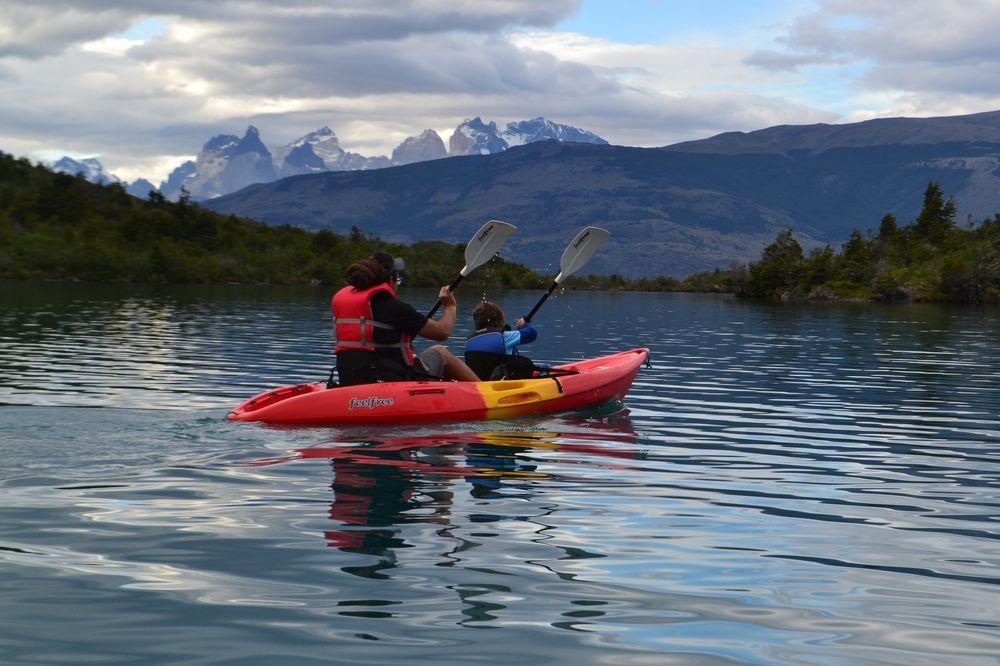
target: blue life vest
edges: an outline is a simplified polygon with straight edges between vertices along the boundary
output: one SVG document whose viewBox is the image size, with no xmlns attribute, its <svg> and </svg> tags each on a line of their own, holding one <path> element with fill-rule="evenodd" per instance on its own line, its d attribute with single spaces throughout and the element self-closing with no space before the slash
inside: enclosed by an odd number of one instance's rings
<svg viewBox="0 0 1000 666">
<path fill-rule="evenodd" d="M 533 362 L 529 358 L 519 355 L 515 347 L 512 354 L 507 354 L 502 328 L 486 328 L 478 331 L 468 338 L 465 354 L 465 362 L 477 375 L 482 380 L 511 379 L 526 379 L 533 376 L 535 369 Z"/>
</svg>

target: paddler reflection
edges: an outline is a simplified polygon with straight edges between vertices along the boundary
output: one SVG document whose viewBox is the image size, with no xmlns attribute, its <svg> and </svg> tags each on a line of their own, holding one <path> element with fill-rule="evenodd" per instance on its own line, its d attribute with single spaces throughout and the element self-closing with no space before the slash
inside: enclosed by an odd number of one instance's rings
<svg viewBox="0 0 1000 666">
<path fill-rule="evenodd" d="M 330 519 L 339 525 L 338 529 L 323 531 L 329 545 L 351 552 L 360 552 L 387 558 L 394 563 L 394 549 L 407 546 L 397 535 L 400 530 L 397 526 L 414 522 L 449 524 L 453 493 L 449 487 L 454 466 L 445 451 L 455 445 L 444 444 L 425 455 L 419 455 L 417 447 L 380 447 L 385 443 L 374 441 L 360 447 L 345 450 L 346 455 L 309 455 L 322 450 L 313 449 L 302 452 L 304 457 L 329 457 L 334 474 L 331 486 L 334 496 L 329 512 Z M 393 566 L 388 562 L 382 568 Z"/>
<path fill-rule="evenodd" d="M 582 480 L 574 477 L 544 471 L 549 461 L 544 452 L 574 453 L 602 459 L 602 467 L 624 465 L 624 461 L 641 457 L 642 452 L 634 447 L 637 438 L 626 418 L 619 425 L 591 424 L 574 432 L 485 432 L 429 435 L 417 437 L 388 437 L 332 447 L 301 449 L 288 457 L 257 461 L 258 466 L 320 457 L 330 460 L 334 476 L 329 517 L 337 526 L 323 533 L 329 545 L 350 552 L 366 553 L 381 558 L 379 564 L 349 571 L 367 577 L 381 577 L 378 571 L 395 567 L 397 549 L 409 547 L 400 534 L 408 523 L 440 524 L 439 536 L 454 538 L 450 530 L 465 519 L 455 520 L 453 513 L 482 513 L 455 509 L 463 497 L 479 500 L 501 496 L 505 487 L 516 488 L 519 498 L 531 499 L 534 483 L 546 480 Z M 463 482 L 468 484 L 462 493 Z M 441 553 L 446 558 L 452 553 Z"/>
</svg>

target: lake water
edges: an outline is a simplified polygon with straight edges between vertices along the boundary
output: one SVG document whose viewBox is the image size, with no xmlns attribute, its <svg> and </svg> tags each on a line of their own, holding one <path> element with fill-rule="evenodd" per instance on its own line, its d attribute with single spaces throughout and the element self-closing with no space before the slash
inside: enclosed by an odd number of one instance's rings
<svg viewBox="0 0 1000 666">
<path fill-rule="evenodd" d="M 265 387 L 324 378 L 331 358 L 327 295 L 322 290 L 241 287 L 183 288 L 0 283 L 0 663 L 347 663 L 870 664 L 996 664 L 1000 646 L 1000 310 L 934 306 L 762 305 L 703 295 L 574 293 L 556 296 L 536 317 L 541 339 L 529 349 L 537 360 L 562 361 L 648 345 L 654 368 L 641 370 L 624 409 L 499 422 L 371 429 L 288 429 L 225 422 L 226 410 Z M 511 314 L 527 311 L 537 293 L 492 293 Z M 470 304 L 481 292 L 459 292 L 461 333 L 468 333 Z M 407 299 L 429 307 L 431 292 L 409 290 Z"/>
</svg>

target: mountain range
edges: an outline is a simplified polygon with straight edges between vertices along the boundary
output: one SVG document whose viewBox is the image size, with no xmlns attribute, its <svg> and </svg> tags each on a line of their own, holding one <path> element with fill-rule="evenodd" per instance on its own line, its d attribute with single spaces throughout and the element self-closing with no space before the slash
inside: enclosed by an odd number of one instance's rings
<svg viewBox="0 0 1000 666">
<path fill-rule="evenodd" d="M 466 120 L 456 128 L 449 141 L 449 152 L 450 156 L 465 155 L 481 155 L 501 153 L 511 147 L 548 140 L 606 145 L 608 142 L 594 133 L 569 126 L 551 122 L 541 117 L 530 120 L 508 123 L 504 130 L 499 130 L 495 122 L 486 123 L 479 117 L 470 120 Z"/>
<path fill-rule="evenodd" d="M 584 224 L 596 224 L 612 230 L 613 239 L 588 267 L 596 272 L 619 272 L 629 276 L 667 274 L 679 276 L 755 257 L 780 229 L 793 228 L 805 247 L 844 241 L 852 229 L 877 228 L 882 214 L 893 213 L 903 225 L 916 217 L 927 182 L 934 180 L 957 201 L 960 223 L 974 223 L 1000 210 L 1000 111 L 953 117 L 881 119 L 842 125 L 785 125 L 747 133 L 734 132 L 660 148 L 638 148 L 589 143 L 511 141 L 492 123 L 467 121 L 450 138 L 451 151 L 472 154 L 370 171 L 309 173 L 255 186 L 204 203 L 213 210 L 249 216 L 267 222 L 346 232 L 353 226 L 391 241 L 408 242 L 429 239 L 463 242 L 488 218 L 504 219 L 520 227 L 504 254 L 539 270 L 551 269 L 564 243 Z"/>
<path fill-rule="evenodd" d="M 123 181 L 116 176 L 107 172 L 97 158 L 86 158 L 78 161 L 65 155 L 51 166 L 52 170 L 58 173 L 65 173 L 71 175 L 78 175 L 90 182 L 103 185 L 115 183 L 121 184 L 132 195 L 141 198 L 146 198 L 151 190 L 157 190 L 155 186 L 146 179 L 140 178 L 131 183 Z"/>
<path fill-rule="evenodd" d="M 233 192 L 253 183 L 265 183 L 292 176 L 333 171 L 372 170 L 461 155 L 499 153 L 510 147 L 549 139 L 600 144 L 608 143 L 592 132 L 553 122 L 541 117 L 508 123 L 501 131 L 494 122 L 486 123 L 478 116 L 458 124 L 451 137 L 449 152 L 439 134 L 431 129 L 407 138 L 393 150 L 392 156 L 367 156 L 343 150 L 336 135 L 329 127 L 323 127 L 282 146 L 271 149 L 265 146 L 256 127 L 250 125 L 242 137 L 226 134 L 215 136 L 206 142 L 194 161 L 187 161 L 176 168 L 158 188 L 166 198 L 176 200 L 184 187 L 194 201 L 207 200 Z M 121 182 L 131 194 L 144 197 L 154 188 L 145 178 L 129 184 L 106 172 L 97 159 L 89 158 L 79 161 L 65 156 L 52 167 L 56 170 L 80 175 L 95 183 Z"/>
</svg>

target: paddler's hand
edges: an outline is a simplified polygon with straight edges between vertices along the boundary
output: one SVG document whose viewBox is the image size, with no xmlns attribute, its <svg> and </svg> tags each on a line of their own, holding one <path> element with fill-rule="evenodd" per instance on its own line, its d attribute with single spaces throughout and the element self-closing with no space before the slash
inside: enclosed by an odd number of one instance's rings
<svg viewBox="0 0 1000 666">
<path fill-rule="evenodd" d="M 524 327 L 526 323 L 523 317 L 516 322 L 516 329 L 520 329 Z"/>
<path fill-rule="evenodd" d="M 456 300 L 449 287 L 447 286 L 442 286 L 439 292 L 439 301 L 444 308 L 452 307 L 456 307 Z"/>
</svg>

